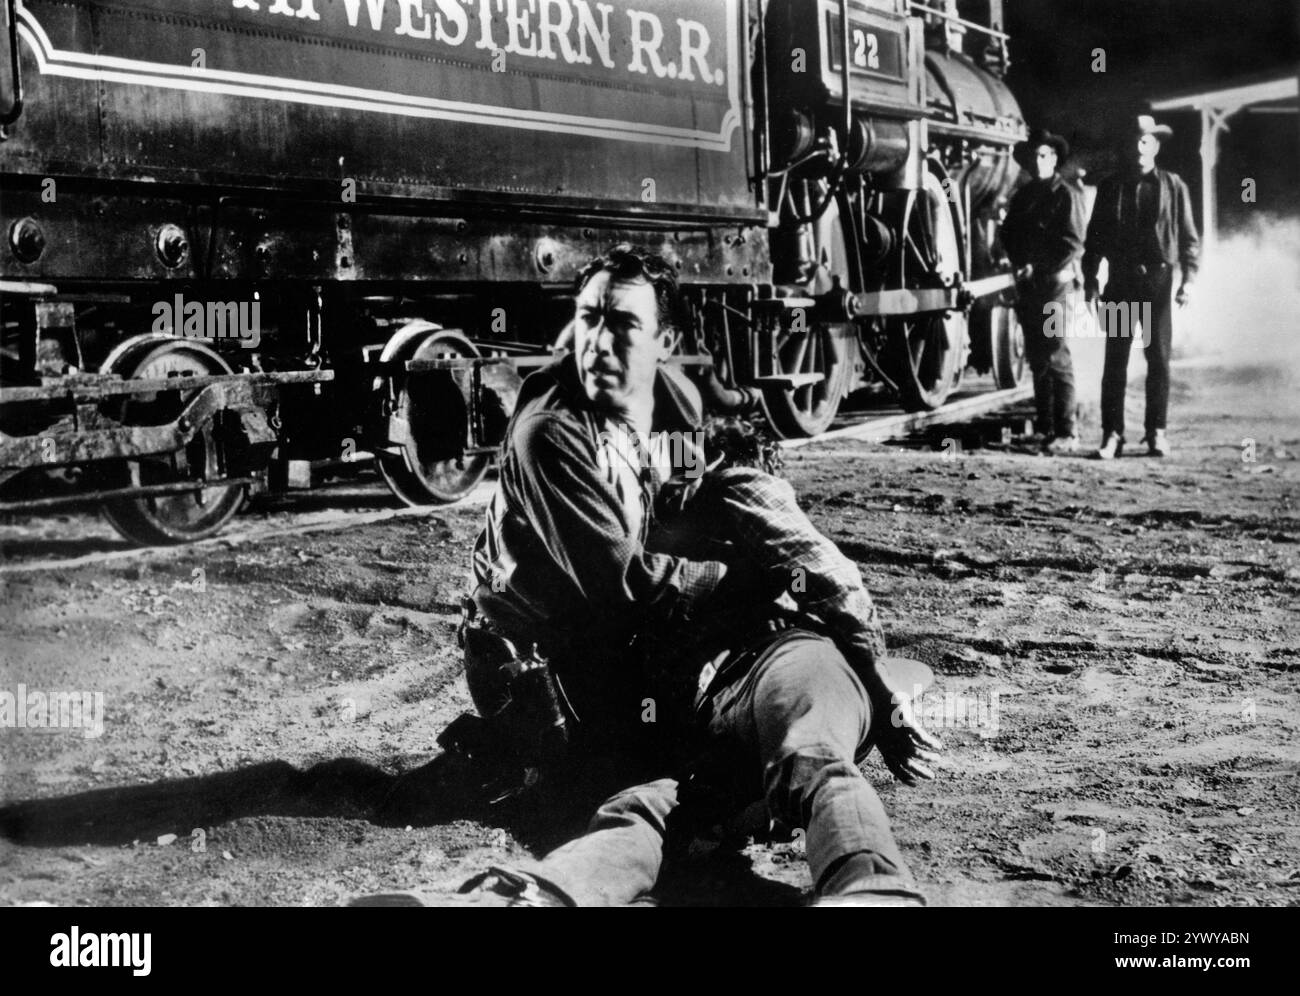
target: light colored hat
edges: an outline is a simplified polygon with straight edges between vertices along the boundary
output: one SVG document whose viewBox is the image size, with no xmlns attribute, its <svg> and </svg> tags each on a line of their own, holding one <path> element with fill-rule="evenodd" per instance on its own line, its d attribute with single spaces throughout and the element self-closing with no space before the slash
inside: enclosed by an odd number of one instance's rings
<svg viewBox="0 0 1300 996">
<path fill-rule="evenodd" d="M 1136 120 L 1136 135 L 1151 135 L 1163 141 L 1173 136 L 1173 129 L 1167 125 L 1157 123 L 1152 115 L 1139 115 Z"/>
</svg>

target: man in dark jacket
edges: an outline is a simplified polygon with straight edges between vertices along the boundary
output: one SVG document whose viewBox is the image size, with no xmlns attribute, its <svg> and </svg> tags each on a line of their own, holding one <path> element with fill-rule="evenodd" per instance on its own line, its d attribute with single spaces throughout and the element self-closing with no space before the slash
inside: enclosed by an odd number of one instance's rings
<svg viewBox="0 0 1300 996">
<path fill-rule="evenodd" d="M 1077 263 L 1083 251 L 1085 219 L 1081 198 L 1057 171 L 1069 152 L 1065 139 L 1041 128 L 1014 149 L 1016 160 L 1035 177 L 1013 196 L 1001 232 L 1003 246 L 1016 269 L 1019 298 L 1017 312 L 1033 377 L 1037 411 L 1036 430 L 1042 437 L 1045 453 L 1073 453 L 1079 448 L 1075 424 L 1075 383 L 1067 338 L 1070 329 L 1071 295 L 1077 285 Z"/>
<path fill-rule="evenodd" d="M 1172 128 L 1157 124 L 1150 115 L 1140 115 L 1127 150 L 1130 167 L 1100 184 L 1088 233 L 1083 264 L 1087 300 L 1092 306 L 1100 296 L 1097 275 L 1102 257 L 1109 261 L 1109 277 L 1103 301 L 1107 337 L 1101 399 L 1103 442 L 1096 455 L 1105 460 L 1121 455 L 1124 444 L 1124 406 L 1134 324 L 1142 324 L 1148 370 L 1146 383 L 1145 438 L 1151 456 L 1166 456 L 1170 450 L 1166 433 L 1172 337 L 1171 299 L 1178 269 L 1181 273 L 1175 300 L 1180 307 L 1186 306 L 1199 262 L 1200 245 L 1187 186 L 1177 174 L 1155 167 L 1161 141 L 1172 136 Z"/>
<path fill-rule="evenodd" d="M 651 754 L 644 782 L 606 799 L 585 833 L 526 869 L 495 868 L 466 884 L 458 905 L 617 905 L 629 903 L 656 885 L 670 828 L 679 818 L 679 786 L 687 798 L 710 795 L 693 786 L 725 772 L 765 796 L 772 818 L 803 830 L 819 905 L 924 905 L 891 832 L 883 805 L 855 762 L 886 715 L 893 770 L 925 778 L 933 742 L 896 710 L 885 682 L 863 681 L 831 638 L 797 624 L 783 629 L 763 608 L 795 580 L 790 570 L 756 571 L 739 556 L 711 560 L 707 549 L 688 557 L 652 551 L 647 544 L 670 467 L 654 458 L 654 441 L 698 429 L 698 413 L 666 367 L 676 337 L 670 317 L 677 287 L 673 267 L 658 257 L 621 245 L 585 269 L 575 303 L 573 353 L 527 378 L 510 425 L 497 489 L 473 557 L 474 588 L 461 630 L 471 694 L 481 715 L 494 726 L 529 725 L 538 716 L 551 718 L 538 735 L 515 736 L 545 765 L 559 748 L 567 724 L 578 752 L 594 755 L 644 743 Z M 661 724 L 674 728 L 690 719 L 704 759 L 684 777 L 666 759 Z M 629 637 L 679 632 L 683 639 L 667 641 L 672 674 L 642 674 L 628 648 Z M 678 685 L 700 694 L 688 717 L 671 716 Z M 766 509 L 773 532 L 799 527 L 789 509 Z M 536 696 L 550 670 L 554 686 Z"/>
</svg>

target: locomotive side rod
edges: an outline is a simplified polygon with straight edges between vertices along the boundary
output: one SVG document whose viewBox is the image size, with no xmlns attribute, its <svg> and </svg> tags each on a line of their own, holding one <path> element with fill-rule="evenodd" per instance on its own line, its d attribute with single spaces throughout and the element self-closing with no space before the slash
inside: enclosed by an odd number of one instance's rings
<svg viewBox="0 0 1300 996">
<path fill-rule="evenodd" d="M 928 312 L 962 309 L 975 300 L 1014 286 L 1014 275 L 1002 274 L 974 281 L 952 288 L 920 289 L 902 289 L 863 293 L 850 296 L 848 300 L 851 313 L 854 317 L 867 316 L 902 316 Z"/>
</svg>

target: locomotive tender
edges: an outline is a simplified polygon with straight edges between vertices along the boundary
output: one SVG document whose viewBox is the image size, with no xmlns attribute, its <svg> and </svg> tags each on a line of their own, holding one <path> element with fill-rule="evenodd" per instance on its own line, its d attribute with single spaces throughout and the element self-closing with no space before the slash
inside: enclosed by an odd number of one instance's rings
<svg viewBox="0 0 1300 996">
<path fill-rule="evenodd" d="M 660 250 L 678 269 L 688 307 L 679 359 L 714 407 L 759 407 L 785 436 L 822 432 L 848 393 L 876 385 L 916 410 L 942 405 L 970 360 L 1008 387 L 1021 377 L 1022 356 L 995 245 L 998 212 L 1017 176 L 1009 150 L 1026 134 L 1019 108 L 1000 78 L 1008 62 L 999 0 L 82 0 L 0 0 L 0 485 L 10 492 L 0 511 L 95 498 L 122 534 L 143 543 L 183 542 L 216 533 L 252 492 L 308 484 L 313 470 L 345 471 L 370 456 L 394 492 L 410 505 L 449 501 L 465 495 L 487 472 L 524 373 L 550 360 L 578 269 L 610 244 L 626 240 Z M 50 494 L 51 470 L 69 493 Z"/>
</svg>

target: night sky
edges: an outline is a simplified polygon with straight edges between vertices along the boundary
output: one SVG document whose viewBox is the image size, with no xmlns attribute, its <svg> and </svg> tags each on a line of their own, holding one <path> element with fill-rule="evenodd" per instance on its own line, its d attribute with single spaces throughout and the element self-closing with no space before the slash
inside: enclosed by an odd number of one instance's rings
<svg viewBox="0 0 1300 996">
<path fill-rule="evenodd" d="M 1104 169 L 1103 151 L 1113 147 L 1113 131 L 1131 114 L 1140 113 L 1151 98 L 1278 70 L 1300 70 L 1300 23 L 1296 0 L 1006 0 L 1007 31 L 1011 36 L 1012 69 L 1007 79 L 1032 125 L 1044 124 L 1068 137 L 1083 163 Z M 1300 115 L 1242 114 L 1231 120 L 1232 132 L 1221 142 L 1220 194 L 1225 210 L 1232 211 L 1231 190 L 1240 188 L 1240 176 L 1251 175 L 1259 180 L 1260 207 L 1288 213 L 1300 211 Z M 1180 171 L 1196 191 L 1199 187 L 1199 115 L 1190 112 L 1159 115 L 1177 131 L 1162 153 L 1161 164 Z M 1092 72 L 1093 50 L 1106 50 L 1106 73 Z M 963 12 L 983 8 L 981 0 L 961 4 Z"/>
</svg>

